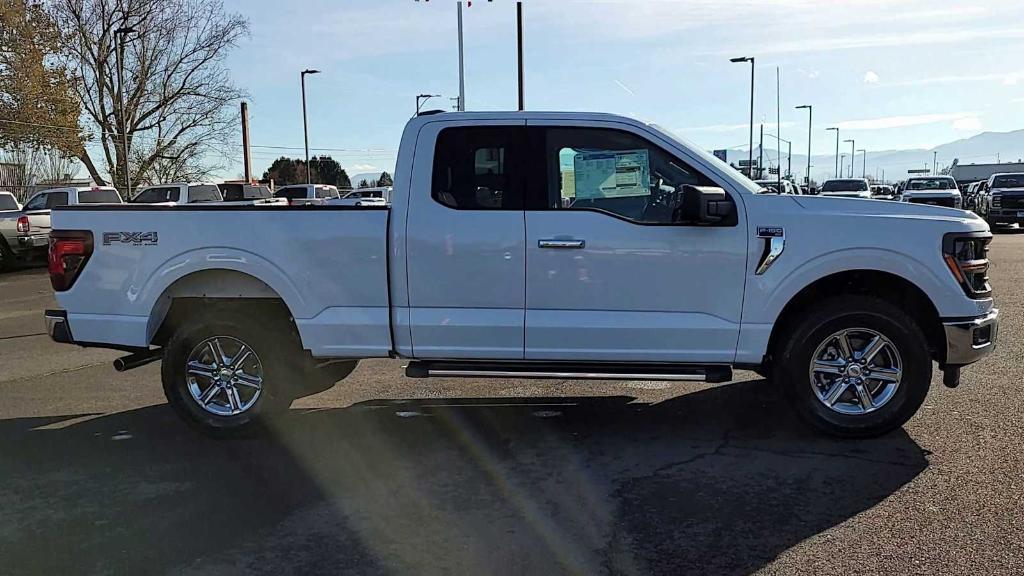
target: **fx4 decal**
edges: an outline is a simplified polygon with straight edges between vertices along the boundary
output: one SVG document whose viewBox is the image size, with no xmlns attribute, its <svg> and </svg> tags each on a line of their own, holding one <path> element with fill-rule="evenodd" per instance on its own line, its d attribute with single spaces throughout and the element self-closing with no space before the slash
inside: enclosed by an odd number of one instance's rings
<svg viewBox="0 0 1024 576">
<path fill-rule="evenodd" d="M 158 244 L 158 234 L 155 230 L 148 232 L 104 232 L 102 241 L 103 245 L 108 246 L 114 244 L 120 244 L 132 246 L 149 246 Z"/>
</svg>

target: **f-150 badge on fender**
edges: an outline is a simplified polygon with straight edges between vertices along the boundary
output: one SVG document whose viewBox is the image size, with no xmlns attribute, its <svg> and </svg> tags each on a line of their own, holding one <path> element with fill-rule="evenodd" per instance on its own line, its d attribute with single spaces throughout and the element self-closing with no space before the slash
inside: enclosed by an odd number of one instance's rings
<svg viewBox="0 0 1024 576">
<path fill-rule="evenodd" d="M 114 244 L 120 244 L 132 246 L 149 246 L 158 244 L 158 234 L 155 230 L 148 232 L 103 232 L 103 245 L 108 246 Z"/>
<path fill-rule="evenodd" d="M 756 276 L 764 274 L 783 252 L 785 247 L 785 237 L 784 228 L 780 227 L 765 226 L 757 228 L 757 237 L 765 240 L 764 249 L 758 266 L 755 272 Z"/>
</svg>

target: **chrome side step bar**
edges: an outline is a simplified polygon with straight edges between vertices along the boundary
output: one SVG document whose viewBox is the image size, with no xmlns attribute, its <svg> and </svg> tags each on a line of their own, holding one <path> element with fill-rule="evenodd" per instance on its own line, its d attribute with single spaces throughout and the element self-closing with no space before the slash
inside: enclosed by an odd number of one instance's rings
<svg viewBox="0 0 1024 576">
<path fill-rule="evenodd" d="M 540 362 L 411 361 L 406 368 L 406 376 L 413 378 L 448 377 L 492 378 L 555 379 L 625 380 L 690 381 L 702 381 L 712 383 L 729 382 L 732 378 L 732 367 L 724 365 L 697 365 L 650 363 L 586 363 Z"/>
</svg>

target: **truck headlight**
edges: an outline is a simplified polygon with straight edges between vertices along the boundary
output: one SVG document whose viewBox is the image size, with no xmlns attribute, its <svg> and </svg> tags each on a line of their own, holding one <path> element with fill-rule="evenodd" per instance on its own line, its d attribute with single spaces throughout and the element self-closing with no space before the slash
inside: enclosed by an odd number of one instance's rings
<svg viewBox="0 0 1024 576">
<path fill-rule="evenodd" d="M 989 268 L 988 247 L 992 237 L 991 233 L 981 232 L 973 233 L 951 233 L 944 236 L 942 246 L 944 259 L 951 273 L 964 290 L 967 296 L 974 299 L 980 299 L 990 296 L 992 290 L 988 280 L 987 272 Z"/>
</svg>

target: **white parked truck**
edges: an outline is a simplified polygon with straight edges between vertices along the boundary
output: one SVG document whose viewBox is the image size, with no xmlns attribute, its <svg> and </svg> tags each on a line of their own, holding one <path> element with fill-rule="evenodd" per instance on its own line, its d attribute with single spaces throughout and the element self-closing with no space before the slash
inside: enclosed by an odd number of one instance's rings
<svg viewBox="0 0 1024 576">
<path fill-rule="evenodd" d="M 103 186 L 94 187 L 66 187 L 43 190 L 33 194 L 17 212 L 0 212 L 0 261 L 7 263 L 31 258 L 37 255 L 45 255 L 47 250 L 51 225 L 51 211 L 53 207 L 71 205 L 107 203 L 121 203 L 122 200 L 116 188 Z"/>
<path fill-rule="evenodd" d="M 900 426 L 916 412 L 928 392 L 935 361 L 948 386 L 959 384 L 959 367 L 979 360 L 996 346 L 998 314 L 987 279 L 989 227 L 972 213 L 950 208 L 878 201 L 758 193 L 761 189 L 728 166 L 663 129 L 630 118 L 596 113 L 470 112 L 423 115 L 410 120 L 401 139 L 391 206 L 70 206 L 55 210 L 49 270 L 60 308 L 45 312 L 48 330 L 57 342 L 126 350 L 114 366 L 122 370 L 161 359 L 163 386 L 170 404 L 187 422 L 209 431 L 242 431 L 286 409 L 294 398 L 326 389 L 350 372 L 359 358 L 407 358 L 409 377 L 581 378 L 728 381 L 734 368 L 757 370 L 784 395 L 805 420 L 826 433 L 871 437 Z"/>
<path fill-rule="evenodd" d="M 950 176 L 926 176 L 908 178 L 904 185 L 900 198 L 902 202 L 907 202 L 949 207 L 954 208 L 962 208 L 963 202 L 962 195 L 954 179 Z"/>
</svg>

